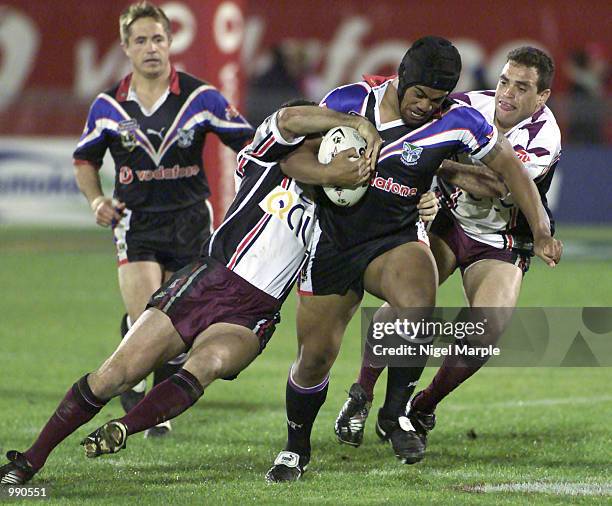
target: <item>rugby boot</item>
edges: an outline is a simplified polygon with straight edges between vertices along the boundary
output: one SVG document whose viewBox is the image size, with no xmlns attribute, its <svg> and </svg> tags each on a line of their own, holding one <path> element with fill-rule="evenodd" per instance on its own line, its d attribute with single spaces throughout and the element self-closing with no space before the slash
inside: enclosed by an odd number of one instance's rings
<svg viewBox="0 0 612 506">
<path fill-rule="evenodd" d="M 335 422 L 335 433 L 339 442 L 357 447 L 360 446 L 363 440 L 365 424 L 372 404 L 368 402 L 366 393 L 360 384 L 354 383 L 351 387 L 348 393 L 348 398 L 344 404 Z"/>
<path fill-rule="evenodd" d="M 37 472 L 27 460 L 23 454 L 15 450 L 9 450 L 6 455 L 9 461 L 10 462 L 0 467 L 0 485 L 22 485 L 30 481 Z"/>
<path fill-rule="evenodd" d="M 87 458 L 95 458 L 102 455 L 116 453 L 126 447 L 127 435 L 127 427 L 121 422 L 113 420 L 103 425 L 94 431 L 82 440 L 80 444 L 84 447 Z"/>
<path fill-rule="evenodd" d="M 265 476 L 266 481 L 271 483 L 284 482 L 291 482 L 299 480 L 305 471 L 308 464 L 309 458 L 290 451 L 281 451 L 276 458 L 273 465 L 268 471 Z"/>
<path fill-rule="evenodd" d="M 435 415 L 432 413 L 426 413 L 412 409 L 411 403 L 408 403 L 405 416 L 400 416 L 397 423 L 397 428 L 391 432 L 390 439 L 395 455 L 399 459 L 405 464 L 413 464 L 419 462 L 424 458 L 426 449 L 428 432 L 432 430 L 435 426 Z"/>
</svg>

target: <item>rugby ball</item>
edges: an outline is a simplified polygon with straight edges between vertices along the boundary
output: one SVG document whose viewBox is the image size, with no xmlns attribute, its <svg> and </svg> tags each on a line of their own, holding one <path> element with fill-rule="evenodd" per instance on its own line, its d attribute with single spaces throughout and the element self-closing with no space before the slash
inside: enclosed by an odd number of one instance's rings
<svg viewBox="0 0 612 506">
<path fill-rule="evenodd" d="M 323 138 L 318 153 L 318 161 L 323 164 L 328 164 L 339 153 L 350 148 L 355 148 L 360 157 L 365 154 L 366 142 L 356 130 L 350 127 L 344 126 L 331 129 Z M 329 186 L 324 186 L 323 189 L 327 197 L 335 204 L 342 207 L 350 207 L 357 203 L 363 196 L 367 190 L 368 183 L 360 187 L 353 189 Z"/>
</svg>

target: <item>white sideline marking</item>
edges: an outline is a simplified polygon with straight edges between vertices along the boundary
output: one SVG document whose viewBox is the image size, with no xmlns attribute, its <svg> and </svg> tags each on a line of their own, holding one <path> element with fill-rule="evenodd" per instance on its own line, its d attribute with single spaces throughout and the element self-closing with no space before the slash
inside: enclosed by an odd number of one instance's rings
<svg viewBox="0 0 612 506">
<path fill-rule="evenodd" d="M 510 401 L 491 403 L 484 403 L 474 404 L 476 403 L 449 405 L 445 408 L 452 411 L 457 411 L 472 410 L 485 405 L 489 408 L 515 408 L 537 406 L 549 406 L 569 404 L 586 404 L 591 403 L 612 401 L 612 396 L 601 396 L 597 397 L 554 398 Z"/>
<path fill-rule="evenodd" d="M 529 492 L 576 496 L 580 495 L 597 496 L 612 496 L 612 483 L 607 483 L 559 482 L 524 482 L 522 483 L 510 483 L 494 485 L 481 485 L 465 487 L 464 490 L 471 492 L 489 493 L 492 492 Z"/>
</svg>

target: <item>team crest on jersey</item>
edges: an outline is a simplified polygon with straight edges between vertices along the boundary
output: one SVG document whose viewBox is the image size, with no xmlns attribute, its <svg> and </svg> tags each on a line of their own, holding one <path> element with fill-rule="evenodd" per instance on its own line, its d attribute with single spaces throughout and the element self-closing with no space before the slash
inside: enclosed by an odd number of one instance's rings
<svg viewBox="0 0 612 506">
<path fill-rule="evenodd" d="M 123 120 L 118 123 L 118 130 L 120 137 L 122 145 L 125 149 L 131 152 L 137 147 L 138 143 L 135 133 L 139 129 L 139 125 L 136 119 L 132 119 L 128 120 Z"/>
<path fill-rule="evenodd" d="M 403 150 L 401 156 L 401 160 L 405 165 L 409 166 L 416 165 L 418 161 L 423 150 L 423 148 L 415 145 L 408 142 L 403 142 Z"/>
<path fill-rule="evenodd" d="M 194 138 L 194 130 L 178 129 L 177 134 L 178 139 L 177 143 L 180 148 L 187 148 L 191 146 L 193 142 Z"/>
</svg>

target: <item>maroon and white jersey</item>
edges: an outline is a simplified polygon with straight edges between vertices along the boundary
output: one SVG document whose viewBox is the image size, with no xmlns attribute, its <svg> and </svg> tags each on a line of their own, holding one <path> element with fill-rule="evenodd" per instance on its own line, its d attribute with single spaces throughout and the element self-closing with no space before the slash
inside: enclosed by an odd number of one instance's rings
<svg viewBox="0 0 612 506">
<path fill-rule="evenodd" d="M 469 237 L 497 248 L 515 248 L 528 250 L 532 248 L 532 234 L 525 218 L 510 195 L 502 199 L 494 198 L 478 198 L 460 189 L 440 181 L 442 192 L 454 216 Z M 551 228 L 554 224 L 545 198 L 561 153 L 561 137 L 559 128 L 552 111 L 545 106 L 515 126 L 505 134 L 539 191 L 542 201 L 551 221 Z M 476 109 L 493 125 L 495 110 L 495 92 L 491 90 L 454 94 L 450 96 L 457 102 L 472 106 Z"/>
<path fill-rule="evenodd" d="M 253 142 L 239 153 L 236 178 L 239 183 L 237 194 L 227 213 L 223 222 L 211 238 L 205 253 L 222 262 L 225 266 L 256 287 L 281 301 L 288 295 L 308 255 L 315 218 L 315 203 L 305 195 L 302 189 L 294 179 L 286 176 L 281 170 L 278 162 L 302 143 L 304 136 L 288 141 L 283 138 L 278 129 L 275 113 L 264 121 L 256 131 Z"/>
</svg>

